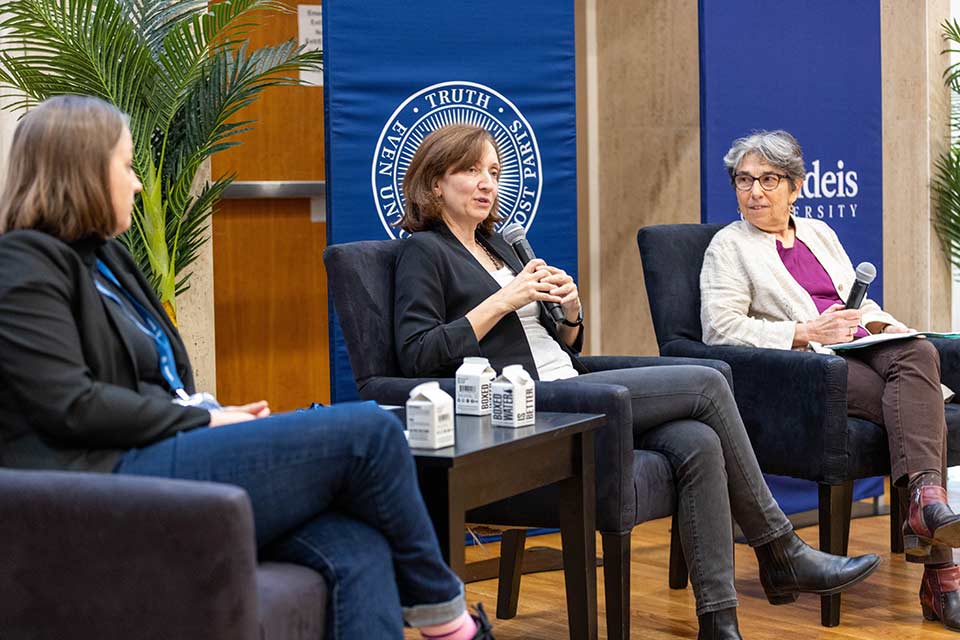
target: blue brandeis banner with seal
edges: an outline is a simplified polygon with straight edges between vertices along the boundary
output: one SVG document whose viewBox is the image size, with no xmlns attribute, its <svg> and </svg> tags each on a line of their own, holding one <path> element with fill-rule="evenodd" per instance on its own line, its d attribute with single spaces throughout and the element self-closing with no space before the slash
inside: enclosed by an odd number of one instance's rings
<svg viewBox="0 0 960 640">
<path fill-rule="evenodd" d="M 882 146 L 880 0 L 809 0 L 799 3 L 774 3 L 757 0 L 700 0 L 701 178 L 701 221 L 721 224 L 739 219 L 736 199 L 722 160 L 733 140 L 760 129 L 785 129 L 795 136 L 803 149 L 807 174 L 794 212 L 797 216 L 821 220 L 833 227 L 854 265 L 867 260 L 877 267 L 878 275 L 867 294 L 882 305 L 883 244 L 882 225 Z M 798 480 L 769 478 L 772 489 L 787 513 L 813 508 L 817 505 L 815 485 Z M 883 493 L 883 483 L 874 480 L 857 483 L 856 498 Z"/>
<path fill-rule="evenodd" d="M 520 222 L 539 257 L 577 277 L 575 76 L 574 2 L 551 0 L 489 0 L 480 10 L 487 20 L 477 20 L 477 6 L 421 0 L 365 0 L 361 2 L 327 1 L 324 5 L 327 239 L 329 244 L 404 237 L 395 224 L 403 212 L 402 182 L 417 145 L 431 132 L 449 123 L 471 123 L 490 130 L 503 157 L 499 185 L 501 225 Z M 343 339 L 331 304 L 331 383 L 334 402 L 356 398 L 355 385 Z"/>
</svg>

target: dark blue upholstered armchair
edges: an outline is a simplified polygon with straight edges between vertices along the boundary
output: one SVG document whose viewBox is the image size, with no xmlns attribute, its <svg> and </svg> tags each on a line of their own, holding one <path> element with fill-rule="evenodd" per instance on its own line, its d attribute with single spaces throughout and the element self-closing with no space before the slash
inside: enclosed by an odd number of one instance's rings
<svg viewBox="0 0 960 640">
<path fill-rule="evenodd" d="M 660 351 L 663 355 L 718 359 L 732 366 L 736 400 L 763 472 L 819 482 L 820 549 L 833 553 L 846 553 L 849 534 L 853 480 L 891 473 L 885 429 L 875 423 L 847 416 L 847 367 L 844 358 L 808 352 L 733 346 L 707 346 L 702 342 L 699 278 L 705 251 L 716 232 L 724 226 L 715 224 L 676 224 L 640 228 L 637 237 L 650 307 Z M 960 391 L 960 341 L 932 340 L 941 355 L 943 383 Z M 950 403 L 946 408 L 948 431 L 948 462 L 960 464 L 960 405 Z M 901 496 L 891 499 L 891 547 L 896 554 L 903 551 L 900 527 L 902 520 Z M 840 595 L 822 598 L 822 624 L 833 627 L 839 623 Z"/>
<path fill-rule="evenodd" d="M 0 469 L 0 638 L 98 640 L 117 639 L 160 640 L 190 638 L 209 640 L 315 640 L 324 636 L 327 586 L 321 575 L 308 568 L 288 563 L 257 561 L 252 512 L 247 494 L 240 488 L 224 484 L 94 473 Z"/>
<path fill-rule="evenodd" d="M 536 386 L 537 410 L 597 413 L 606 413 L 609 422 L 596 433 L 596 522 L 602 538 L 606 600 L 608 638 L 629 638 L 630 533 L 635 524 L 673 514 L 676 500 L 671 467 L 664 457 L 654 452 L 634 449 L 632 427 L 628 419 L 630 404 L 627 388 L 617 385 L 585 385 L 562 381 Z M 401 239 L 331 245 L 324 254 L 330 290 L 343 333 L 360 396 L 386 404 L 404 404 L 411 388 L 425 380 L 401 377 L 393 340 L 394 266 Z M 469 512 L 468 521 L 514 526 L 559 527 L 558 496 L 554 488 L 546 487 Z M 516 560 L 502 557 L 498 603 L 498 617 L 511 617 L 515 612 L 517 594 L 510 585 L 520 585 L 508 568 L 520 565 Z M 581 359 L 592 371 L 669 364 L 679 359 L 622 357 L 585 357 Z M 671 550 L 671 587 L 686 587 L 686 570 L 675 527 Z M 523 550 L 523 533 L 511 532 L 504 537 L 504 548 Z M 730 381 L 730 369 L 721 362 L 696 362 L 721 370 Z M 440 381 L 447 393 L 455 393 L 452 378 Z M 512 607 L 502 607 L 505 597 L 510 599 Z"/>
</svg>

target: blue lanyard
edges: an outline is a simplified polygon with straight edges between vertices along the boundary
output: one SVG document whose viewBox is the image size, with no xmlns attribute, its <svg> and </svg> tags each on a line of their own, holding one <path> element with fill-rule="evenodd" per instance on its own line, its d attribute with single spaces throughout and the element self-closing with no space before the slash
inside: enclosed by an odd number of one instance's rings
<svg viewBox="0 0 960 640">
<path fill-rule="evenodd" d="M 176 371 L 174 355 L 169 338 L 151 313 L 128 292 L 124 289 L 111 271 L 99 258 L 96 265 L 99 273 L 113 283 L 129 302 L 136 311 L 139 317 L 133 315 L 116 294 L 94 278 L 95 284 L 99 292 L 104 296 L 117 304 L 124 313 L 140 331 L 152 339 L 156 347 L 161 375 L 168 384 L 171 390 L 181 398 L 185 399 L 189 397 L 185 392 L 183 383 Z"/>
</svg>

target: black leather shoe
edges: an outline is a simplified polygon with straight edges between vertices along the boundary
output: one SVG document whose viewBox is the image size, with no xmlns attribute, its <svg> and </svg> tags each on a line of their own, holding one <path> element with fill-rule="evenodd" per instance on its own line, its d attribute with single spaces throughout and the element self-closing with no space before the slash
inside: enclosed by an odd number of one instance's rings
<svg viewBox="0 0 960 640">
<path fill-rule="evenodd" d="M 920 592 L 920 599 L 923 616 L 926 620 L 941 621 L 945 628 L 954 631 L 960 631 L 960 568 L 954 565 L 949 567 L 938 569 L 927 567 L 924 571 Z"/>
<path fill-rule="evenodd" d="M 834 595 L 862 581 L 880 565 L 880 557 L 875 554 L 853 557 L 831 555 L 814 549 L 802 541 L 793 531 L 755 549 L 759 564 L 760 580 L 769 602 L 775 605 L 785 604 L 796 601 L 799 593 L 812 593 L 820 595 Z"/>
<path fill-rule="evenodd" d="M 906 554 L 917 556 L 929 555 L 931 546 L 938 543 L 953 547 L 960 547 L 960 516 L 953 513 L 948 504 L 945 490 L 940 485 L 924 485 L 912 487 L 907 518 L 903 525 L 904 550 Z"/>
<path fill-rule="evenodd" d="M 471 615 L 477 627 L 477 631 L 473 640 L 495 640 L 492 630 L 492 626 L 488 619 L 483 607 L 482 603 L 476 603 L 475 612 Z"/>
<path fill-rule="evenodd" d="M 699 616 L 699 627 L 698 640 L 743 640 L 739 631 L 736 608 L 732 607 L 708 613 Z"/>
</svg>

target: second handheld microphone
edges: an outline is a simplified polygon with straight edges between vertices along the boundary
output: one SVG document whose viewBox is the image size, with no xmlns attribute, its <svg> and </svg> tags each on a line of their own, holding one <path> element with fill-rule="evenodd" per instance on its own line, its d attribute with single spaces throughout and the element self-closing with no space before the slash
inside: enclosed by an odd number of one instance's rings
<svg viewBox="0 0 960 640">
<path fill-rule="evenodd" d="M 850 290 L 845 306 L 848 309 L 858 309 L 861 305 L 866 295 L 868 287 L 876 277 L 876 269 L 874 265 L 868 262 L 861 262 L 856 269 L 856 278 Z"/>
<path fill-rule="evenodd" d="M 522 264 L 525 265 L 536 257 L 530 245 L 525 236 L 525 231 L 522 225 L 518 223 L 513 223 L 503 228 L 501 234 L 504 239 L 513 249 Z M 541 302 L 555 323 L 559 324 L 564 318 L 563 312 L 559 304 L 551 301 L 543 301 Z"/>
</svg>

